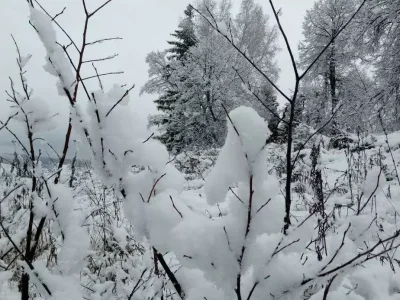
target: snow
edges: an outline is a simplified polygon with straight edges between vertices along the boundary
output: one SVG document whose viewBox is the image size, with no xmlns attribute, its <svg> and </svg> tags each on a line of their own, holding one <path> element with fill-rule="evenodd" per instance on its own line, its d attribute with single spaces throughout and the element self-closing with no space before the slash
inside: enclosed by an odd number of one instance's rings
<svg viewBox="0 0 400 300">
<path fill-rule="evenodd" d="M 20 99 L 19 105 L 14 108 L 9 115 L 12 115 L 18 112 L 18 115 L 14 119 L 24 123 L 28 122 L 31 128 L 32 133 L 39 133 L 53 130 L 56 126 L 56 124 L 52 117 L 52 114 L 47 103 L 42 99 L 37 97 L 33 97 L 30 99 Z"/>
<path fill-rule="evenodd" d="M 44 70 L 53 75 L 59 78 L 59 82 L 57 83 L 58 89 L 58 93 L 64 97 L 66 89 L 72 96 L 75 86 L 75 82 L 76 80 L 73 74 L 71 65 L 66 56 L 63 49 L 57 44 L 56 33 L 54 29 L 50 18 L 43 12 L 30 6 L 30 21 L 35 28 L 47 52 L 46 63 L 44 66 Z"/>
<path fill-rule="evenodd" d="M 51 286 L 54 293 L 50 299 L 82 299 L 82 292 L 79 287 L 82 280 L 91 287 L 91 299 L 114 298 L 114 283 L 106 276 L 113 274 L 122 280 L 128 276 L 135 282 L 148 267 L 154 264 L 150 249 L 154 247 L 173 265 L 181 266 L 176 275 L 184 289 L 187 299 L 233 299 L 239 273 L 241 278 L 241 288 L 244 296 L 258 282 L 253 298 L 271 300 L 285 295 L 295 297 L 306 292 L 306 286 L 301 285 L 302 280 L 310 278 L 315 286 L 310 296 L 318 300 L 329 277 L 318 279 L 318 274 L 338 267 L 365 251 L 365 243 L 375 244 L 381 238 L 389 237 L 395 229 L 396 208 L 400 206 L 394 199 L 400 194 L 396 181 L 388 183 L 378 161 L 366 169 L 366 176 L 353 177 L 353 193 L 361 198 L 352 197 L 346 185 L 343 192 L 332 192 L 326 206 L 327 213 L 333 210 L 335 217 L 329 221 L 333 229 L 325 236 L 326 252 L 319 261 L 308 241 L 318 236 L 315 227 L 319 215 L 307 217 L 310 203 L 314 203 L 312 191 L 306 188 L 303 203 L 297 200 L 298 194 L 293 194 L 297 209 L 294 224 L 305 222 L 301 227 L 292 226 L 286 237 L 282 232 L 284 213 L 284 198 L 281 194 L 282 184 L 270 168 L 277 148 L 270 144 L 267 148 L 265 143 L 270 134 L 267 123 L 252 108 L 240 107 L 231 111 L 226 121 L 228 128 L 227 138 L 214 164 L 207 165 L 210 169 L 204 186 L 190 184 L 191 190 L 184 189 L 184 178 L 171 162 L 166 148 L 157 141 L 151 139 L 145 142 L 148 133 L 139 121 L 135 130 L 124 130 L 116 119 L 128 120 L 133 114 L 127 107 L 119 108 L 106 119 L 105 115 L 123 92 L 114 86 L 110 92 L 96 92 L 97 105 L 89 104 L 84 124 L 93 138 L 94 162 L 102 156 L 100 136 L 105 147 L 114 153 L 105 155 L 106 168 L 97 162 L 94 176 L 123 199 L 125 221 L 113 219 L 109 226 L 109 244 L 118 255 L 129 255 L 132 237 L 146 249 L 142 262 L 135 262 L 143 271 L 122 271 L 137 267 L 109 265 L 110 258 L 100 256 L 97 267 L 105 264 L 104 277 L 98 278 L 86 266 L 95 252 L 89 242 L 89 234 L 93 235 L 96 222 L 104 222 L 105 215 L 93 215 L 88 219 L 87 196 L 81 196 L 81 188 L 74 193 L 64 184 L 49 184 L 49 195 L 44 199 L 33 193 L 35 219 L 46 216 L 54 222 L 52 227 L 60 245 L 57 255 L 57 265 L 48 269 L 42 260 L 34 264 L 40 280 Z M 397 289 L 395 277 L 377 263 L 370 261 L 368 273 L 357 267 L 361 260 L 356 258 L 335 280 L 328 298 L 367 299 L 371 296 L 388 299 L 390 292 Z M 349 160 L 344 150 L 322 149 L 318 165 L 328 188 L 349 184 L 344 174 L 357 159 Z M 381 173 L 376 193 L 377 211 L 371 214 L 372 202 L 359 215 L 339 206 L 355 207 L 353 202 L 360 198 L 361 208 L 375 188 Z M 311 169 L 310 150 L 301 150 L 302 157 L 298 167 L 303 172 Z M 134 285 L 131 281 L 126 289 L 117 288 L 118 295 L 127 297 Z M 4 237 L 0 242 L 0 254 L 12 247 Z M 25 233 L 13 232 L 13 239 L 20 245 Z M 154 278 L 153 292 L 163 284 Z M 100 125 L 92 109 L 98 109 L 101 119 Z M 390 204 L 386 191 L 389 187 L 394 204 Z M 372 276 L 374 269 L 383 274 L 378 278 Z M 142 290 L 138 295 L 151 295 L 150 290 Z M 36 170 L 37 175 L 47 172 L 43 167 Z M 104 196 L 113 206 L 113 196 Z M 374 156 L 378 150 L 371 148 L 369 155 Z M 390 164 L 391 160 L 388 156 L 382 163 Z M 382 222 L 386 232 L 378 231 Z M 83 109 L 77 105 L 78 116 Z M 137 166 L 133 173 L 129 166 Z M 396 157 L 399 150 L 393 150 Z M 363 292 L 356 286 L 363 287 Z"/>
<path fill-rule="evenodd" d="M 227 24 L 223 21 L 222 22 L 218 22 L 217 25 L 218 30 L 224 35 L 230 37 L 228 33 L 228 31 L 229 29 Z"/>
<path fill-rule="evenodd" d="M 228 135 L 224 146 L 221 150 L 219 157 L 213 170 L 208 177 L 205 190 L 206 191 L 207 199 L 210 204 L 214 204 L 220 202 L 224 199 L 229 187 L 233 184 L 245 180 L 250 173 L 254 173 L 263 172 L 261 161 L 265 159 L 264 145 L 267 139 L 270 134 L 267 123 L 251 108 L 243 107 L 239 107 L 229 114 L 231 120 L 227 120 L 228 126 Z M 262 174 L 260 178 L 264 179 Z"/>
<path fill-rule="evenodd" d="M 29 54 L 23 57 L 21 57 L 20 65 L 22 69 L 25 68 L 25 67 L 31 58 L 32 56 L 33 55 Z"/>
<path fill-rule="evenodd" d="M 321 171 L 324 202 L 317 202 L 313 188 L 311 149 L 304 149 L 292 155 L 301 157 L 294 168 L 291 210 L 291 227 L 283 234 L 286 204 L 284 195 L 285 173 L 278 170 L 285 162 L 283 145 L 265 144 L 271 134 L 266 121 L 252 108 L 240 106 L 230 111 L 226 119 L 227 134 L 223 147 L 214 151 L 215 160 L 191 153 L 202 168 L 198 175 L 204 178 L 192 180 L 176 168 L 165 145 L 150 137 L 146 119 L 131 109 L 127 90 L 115 84 L 110 89 L 93 91 L 90 101 L 73 105 L 71 112 L 73 127 L 80 133 L 82 142 L 91 150 L 91 165 L 88 170 L 78 169 L 76 186 L 69 188 L 66 171 L 57 184 L 43 178 L 55 173 L 40 163 L 18 176 L 18 165 L 0 169 L 0 191 L 4 195 L 14 187 L 22 185 L 0 203 L 1 220 L 15 245 L 0 231 L 0 299 L 18 298 L 18 278 L 23 267 L 30 276 L 35 297 L 53 300 L 82 299 L 178 299 L 177 291 L 158 255 L 162 255 L 183 289 L 183 299 L 198 300 L 236 299 L 239 292 L 241 300 L 252 292 L 251 300 L 300 299 L 323 299 L 326 286 L 334 279 L 327 300 L 347 299 L 352 300 L 399 299 L 400 288 L 397 262 L 400 258 L 396 250 L 399 245 L 397 220 L 399 208 L 400 184 L 394 175 L 400 158 L 400 133 L 367 137 L 370 148 L 358 152 L 353 144 L 346 150 L 328 149 L 327 137 L 317 136 L 314 143 L 321 144 L 316 170 Z M 73 94 L 76 86 L 71 66 L 62 49 L 56 43 L 56 33 L 49 18 L 41 11 L 31 8 L 29 16 L 47 52 L 45 70 L 59 78 L 58 87 L 60 95 Z M 19 99 L 17 120 L 31 124 L 33 134 L 50 130 L 54 127 L 51 113 L 41 98 Z M 33 260 L 33 272 L 13 247 L 26 247 L 26 231 L 31 225 L 35 233 L 41 218 L 46 218 L 45 228 L 37 244 L 39 250 Z M 223 34 L 228 35 L 228 26 L 222 21 L 217 26 Z M 20 60 L 22 68 L 30 60 L 28 55 Z M 247 94 L 252 94 L 247 85 L 241 85 Z M 33 177 L 39 184 L 32 189 Z M 45 285 L 51 290 L 51 296 L 45 291 Z M 213 86 L 209 89 L 215 93 L 218 89 Z"/>
<path fill-rule="evenodd" d="M 368 197 L 372 194 L 374 193 L 377 188 L 382 188 L 386 181 L 385 176 L 380 167 L 376 166 L 375 165 L 368 173 L 366 179 L 364 183 L 363 191 L 366 196 Z"/>
<path fill-rule="evenodd" d="M 253 94 L 249 87 L 244 83 L 242 83 L 241 86 L 244 91 L 249 95 L 253 96 Z"/>
<path fill-rule="evenodd" d="M 267 123 L 251 108 L 240 107 L 230 112 L 227 120 L 228 132 L 225 144 L 219 152 L 215 165 L 210 163 L 205 185 L 191 190 L 184 189 L 184 179 L 181 173 L 174 167 L 164 146 L 154 140 L 147 140 L 146 128 L 123 131 L 115 121 L 117 117 L 128 118 L 132 113 L 127 109 L 119 109 L 111 123 L 104 117 L 113 101 L 121 95 L 121 91 L 111 98 L 110 93 L 96 92 L 97 107 L 103 120 L 100 127 L 94 115 L 85 120 L 93 138 L 94 153 L 101 154 L 99 136 L 114 154 L 105 157 L 111 177 L 106 179 L 102 164 L 97 165 L 94 176 L 123 199 L 124 218 L 110 221 L 109 244 L 116 255 L 129 255 L 132 237 L 145 248 L 145 254 L 134 267 L 125 260 L 121 265 L 109 265 L 110 257 L 99 257 L 98 266 L 103 277 L 94 273 L 86 266 L 95 252 L 89 242 L 89 235 L 94 233 L 96 221 L 102 224 L 104 216 L 96 215 L 86 219 L 88 196 L 81 196 L 83 188 L 74 193 L 65 185 L 49 184 L 50 195 L 43 199 L 33 193 L 35 218 L 46 216 L 54 222 L 52 229 L 58 234 L 57 241 L 60 245 L 57 255 L 57 265 L 49 269 L 41 259 L 34 264 L 38 277 L 55 291 L 50 299 L 83 299 L 80 283 L 84 282 L 91 288 L 90 299 L 113 299 L 115 292 L 121 297 L 128 297 L 136 281 L 146 269 L 154 265 L 151 250 L 154 246 L 172 266 L 180 266 L 176 275 L 184 289 L 187 299 L 234 299 L 239 273 L 243 295 L 249 293 L 255 282 L 259 282 L 253 293 L 254 299 L 272 300 L 278 297 L 296 297 L 305 293 L 307 286 L 300 285 L 303 279 L 311 278 L 314 286 L 310 299 L 320 299 L 327 281 L 330 277 L 318 278 L 318 274 L 338 267 L 365 251 L 365 242 L 372 246 L 380 239 L 389 237 L 395 230 L 396 208 L 400 208 L 396 198 L 400 193 L 400 189 L 395 181 L 388 182 L 378 160 L 366 169 L 366 176 L 353 177 L 353 194 L 358 195 L 362 206 L 376 187 L 380 173 L 379 185 L 376 193 L 377 211 L 369 212 L 375 205 L 369 205 L 359 215 L 339 205 L 354 207 L 348 186 L 331 194 L 326 205 L 326 212 L 334 211 L 335 218 L 329 220 L 331 228 L 325 239 L 327 251 L 319 261 L 309 240 L 318 236 L 315 227 L 319 216 L 312 216 L 307 222 L 309 204 L 297 200 L 298 194 L 293 194 L 297 209 L 294 224 L 305 222 L 301 227 L 292 226 L 286 237 L 282 232 L 284 213 L 284 198 L 281 194 L 282 184 L 274 173 L 269 161 L 275 157 L 276 146 L 264 144 L 270 134 Z M 334 281 L 328 299 L 346 299 L 365 300 L 372 296 L 381 299 L 395 299 L 397 277 L 385 266 L 372 260 L 365 264 L 366 269 L 357 266 L 363 259 L 356 259 Z M 344 150 L 322 149 L 318 164 L 328 188 L 349 184 L 344 174 L 357 159 L 349 160 Z M 298 167 L 304 172 L 311 169 L 310 150 L 301 151 L 302 159 Z M 136 295 L 149 296 L 163 284 L 154 277 L 153 288 L 147 288 Z M 120 283 L 130 277 L 127 288 L 116 287 L 108 274 L 114 274 Z M 0 242 L 0 255 L 12 247 L 4 237 Z M 13 232 L 13 239 L 20 245 L 25 233 Z M 306 187 L 304 198 L 313 203 L 313 192 Z M 379 148 L 373 148 L 367 153 L 373 158 Z M 380 163 L 389 165 L 392 159 L 387 157 Z M 106 196 L 112 206 L 116 196 Z M 127 164 L 138 166 L 134 173 Z M 46 174 L 43 166 L 36 174 Z M 93 106 L 88 106 L 88 114 L 92 113 Z M 116 189 L 124 189 L 125 197 Z M 386 231 L 380 232 L 380 223 Z M 45 294 L 37 281 L 36 286 Z M 10 280 L 6 272 L 4 281 Z M 390 186 L 390 201 L 387 191 Z M 395 158 L 400 149 L 394 151 Z M 381 251 L 379 246 L 374 253 Z"/>
<path fill-rule="evenodd" d="M 87 232 L 81 225 L 81 217 L 79 211 L 73 211 L 74 203 L 73 198 L 69 189 L 60 184 L 50 186 L 51 195 L 52 197 L 49 201 L 48 207 L 54 207 L 54 219 L 58 222 L 59 228 L 63 235 L 63 244 L 58 255 L 58 264 L 60 271 L 64 274 L 75 274 L 80 271 L 82 265 L 87 254 L 89 246 L 89 237 Z"/>
</svg>

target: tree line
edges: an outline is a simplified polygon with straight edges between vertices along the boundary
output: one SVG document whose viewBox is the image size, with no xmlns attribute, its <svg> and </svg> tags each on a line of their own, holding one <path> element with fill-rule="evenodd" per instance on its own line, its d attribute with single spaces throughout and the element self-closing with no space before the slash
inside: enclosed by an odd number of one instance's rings
<svg viewBox="0 0 400 300">
<path fill-rule="evenodd" d="M 213 148 L 221 146 L 226 133 L 226 112 L 241 105 L 250 105 L 269 122 L 269 127 L 273 134 L 271 141 L 286 143 L 288 127 L 285 121 L 289 119 L 290 102 L 286 101 L 280 109 L 275 88 L 249 62 L 253 63 L 275 83 L 279 77 L 276 56 L 279 50 L 277 26 L 272 25 L 269 17 L 263 10 L 262 6 L 253 0 L 242 0 L 238 14 L 233 15 L 231 1 L 203 0 L 194 5 L 201 15 L 193 11 L 193 6 L 189 5 L 184 12 L 184 16 L 169 42 L 170 47 L 162 51 L 149 53 L 146 60 L 149 66 L 149 79 L 140 92 L 158 95 L 155 101 L 159 113 L 151 116 L 149 122 L 158 132 L 155 136 L 165 144 L 170 151 L 177 153 L 188 150 Z M 397 28 L 399 4 L 395 1 L 319 0 L 306 12 L 303 23 L 303 38 L 298 47 L 299 57 L 296 61 L 299 70 L 305 70 L 315 61 L 299 84 L 298 97 L 293 125 L 294 129 L 300 124 L 302 129 L 294 130 L 294 134 L 300 135 L 311 128 L 317 129 L 323 126 L 322 132 L 328 136 L 337 137 L 356 132 L 360 133 L 381 131 L 379 116 L 383 116 L 384 126 L 390 130 L 399 130 L 399 69 Z M 213 20 L 221 36 L 206 19 Z M 340 30 L 351 19 L 345 30 Z M 353 16 L 362 3 L 362 9 Z M 237 50 L 248 57 L 247 61 Z"/>
</svg>

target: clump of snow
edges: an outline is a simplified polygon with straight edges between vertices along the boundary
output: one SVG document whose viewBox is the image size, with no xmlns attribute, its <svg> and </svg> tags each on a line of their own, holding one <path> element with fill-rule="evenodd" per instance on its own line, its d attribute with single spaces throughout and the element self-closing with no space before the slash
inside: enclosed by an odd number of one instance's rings
<svg viewBox="0 0 400 300">
<path fill-rule="evenodd" d="M 265 147 L 266 141 L 270 134 L 267 122 L 260 117 L 253 109 L 246 107 L 239 107 L 229 114 L 231 120 L 227 120 L 228 126 L 228 135 L 224 146 L 221 150 L 220 155 L 216 163 L 215 167 L 207 178 L 207 183 L 205 187 L 207 198 L 210 204 L 214 204 L 223 201 L 230 186 L 235 183 L 246 181 L 252 173 L 263 172 L 263 163 L 265 160 Z M 262 173 L 256 177 L 264 180 Z"/>
<path fill-rule="evenodd" d="M 74 210 L 72 193 L 67 187 L 61 184 L 60 184 L 50 186 L 51 196 L 48 206 L 53 208 L 54 212 L 53 217 L 57 222 L 63 235 L 63 244 L 60 252 L 58 255 L 58 265 L 62 274 L 75 274 L 80 271 L 83 262 L 87 254 L 89 246 L 89 239 L 88 234 L 85 229 L 81 226 L 81 218 L 79 212 Z"/>
<path fill-rule="evenodd" d="M 61 96 L 65 95 L 66 91 L 72 96 L 76 83 L 76 79 L 73 74 L 71 66 L 62 48 L 57 43 L 56 32 L 53 27 L 51 19 L 43 12 L 30 6 L 30 21 L 35 28 L 47 52 L 46 63 L 44 67 L 45 71 L 59 78 L 59 82 L 57 83 L 58 91 Z"/>
<path fill-rule="evenodd" d="M 30 99 L 20 99 L 19 105 L 13 108 L 11 115 L 12 115 L 18 112 L 14 119 L 24 123 L 28 122 L 30 126 L 30 130 L 34 133 L 50 131 L 56 128 L 56 124 L 54 120 L 53 120 L 51 112 L 48 105 L 43 99 L 37 97 L 33 97 Z"/>
</svg>

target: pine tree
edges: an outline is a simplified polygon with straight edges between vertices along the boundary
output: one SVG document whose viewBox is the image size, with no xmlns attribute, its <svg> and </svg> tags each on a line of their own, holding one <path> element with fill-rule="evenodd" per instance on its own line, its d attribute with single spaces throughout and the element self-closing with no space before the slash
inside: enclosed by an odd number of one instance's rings
<svg viewBox="0 0 400 300">
<path fill-rule="evenodd" d="M 171 53 L 170 59 L 175 59 L 182 60 L 190 48 L 196 45 L 197 41 L 195 33 L 194 25 L 193 21 L 194 15 L 193 7 L 189 5 L 184 12 L 185 17 L 179 25 L 179 29 L 174 32 L 171 36 L 175 37 L 177 39 L 174 41 L 168 41 L 167 43 L 173 46 L 172 48 L 168 49 L 168 52 Z"/>
<path fill-rule="evenodd" d="M 194 15 L 193 8 L 189 5 L 184 12 L 185 18 L 180 22 L 178 30 L 170 35 L 177 39 L 174 41 L 168 41 L 168 44 L 174 46 L 166 51 L 168 57 L 167 58 L 169 62 L 164 68 L 163 80 L 167 82 L 170 76 L 171 70 L 171 64 L 175 61 L 179 61 L 183 62 L 186 58 L 186 55 L 191 47 L 195 46 L 197 42 L 193 20 Z M 176 90 L 176 87 L 170 86 L 162 92 L 160 97 L 153 102 L 157 105 L 157 109 L 165 115 L 150 117 L 150 126 L 154 125 L 163 127 L 166 130 L 155 138 L 159 139 L 166 146 L 169 151 L 173 151 L 174 145 L 179 143 L 177 136 L 179 133 L 170 125 L 173 121 L 173 110 L 174 104 L 180 96 L 180 92 Z"/>
</svg>

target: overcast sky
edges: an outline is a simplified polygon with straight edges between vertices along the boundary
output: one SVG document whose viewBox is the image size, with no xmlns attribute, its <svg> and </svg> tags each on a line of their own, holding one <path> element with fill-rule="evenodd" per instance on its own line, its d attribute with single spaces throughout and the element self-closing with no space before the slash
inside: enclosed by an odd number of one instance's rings
<svg viewBox="0 0 400 300">
<path fill-rule="evenodd" d="M 113 76 L 104 78 L 105 85 L 110 86 L 114 83 L 130 85 L 134 83 L 136 87 L 131 97 L 133 107 L 145 117 L 156 109 L 152 101 L 155 95 L 147 95 L 139 96 L 139 91 L 148 78 L 147 72 L 148 68 L 145 62 L 146 54 L 152 51 L 165 49 L 171 33 L 176 29 L 185 8 L 192 1 L 188 0 L 113 0 L 106 8 L 92 19 L 89 30 L 89 40 L 95 40 L 102 37 L 111 37 L 118 36 L 124 39 L 107 43 L 88 49 L 87 58 L 97 58 L 119 52 L 119 56 L 109 63 L 97 64 L 100 73 L 111 71 L 126 71 L 123 75 Z M 44 98 L 53 112 L 58 114 L 57 119 L 60 126 L 45 137 L 59 149 L 62 144 L 68 117 L 68 103 L 66 99 L 58 96 L 54 84 L 57 80 L 43 71 L 45 53 L 42 45 L 33 29 L 28 23 L 29 10 L 26 0 L 0 0 L 0 38 L 1 44 L 0 67 L 0 100 L 0 120 L 5 120 L 9 113 L 4 91 L 9 85 L 9 76 L 18 79 L 15 48 L 10 35 L 13 34 L 19 45 L 23 55 L 30 53 L 33 57 L 27 67 L 27 76 L 29 84 L 34 90 L 35 95 Z M 315 0 L 275 0 L 276 9 L 282 8 L 281 20 L 293 48 L 297 54 L 297 46 L 302 37 L 302 22 L 306 10 L 310 8 Z M 82 0 L 41 0 L 40 3 L 54 16 L 66 6 L 65 12 L 57 19 L 73 37 L 80 44 L 83 20 Z M 290 91 L 294 84 L 293 74 L 289 57 L 282 43 L 282 50 L 277 57 L 281 71 L 279 85 L 285 91 Z M 0 152 L 12 151 L 11 138 L 6 132 L 0 132 Z M 87 0 L 90 11 L 102 4 L 106 0 Z M 271 18 L 273 22 L 268 0 L 259 0 Z M 83 73 L 89 76 L 93 74 L 93 68 L 87 64 Z M 232 0 L 235 12 L 240 4 L 240 0 Z M 96 88 L 97 81 L 93 80 L 90 85 Z M 66 43 L 66 39 L 59 33 L 60 40 Z"/>
</svg>

